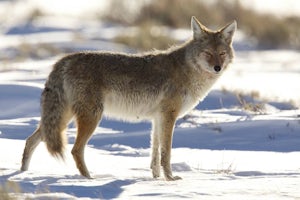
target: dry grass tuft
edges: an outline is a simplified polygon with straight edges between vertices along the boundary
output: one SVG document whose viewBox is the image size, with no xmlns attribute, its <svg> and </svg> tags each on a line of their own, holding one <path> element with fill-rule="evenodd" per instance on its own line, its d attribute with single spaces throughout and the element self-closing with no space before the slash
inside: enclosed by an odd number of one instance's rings
<svg viewBox="0 0 300 200">
<path fill-rule="evenodd" d="M 21 190 L 18 184 L 14 182 L 10 181 L 7 181 L 5 185 L 0 185 L 0 199 L 3 200 L 17 200 L 17 198 L 13 195 L 11 194 L 14 193 L 20 193 L 21 191 Z"/>
</svg>

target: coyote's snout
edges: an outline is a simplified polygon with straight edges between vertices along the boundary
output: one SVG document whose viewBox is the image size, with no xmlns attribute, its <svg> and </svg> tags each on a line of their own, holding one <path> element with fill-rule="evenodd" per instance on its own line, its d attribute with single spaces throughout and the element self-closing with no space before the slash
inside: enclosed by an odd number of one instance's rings
<svg viewBox="0 0 300 200">
<path fill-rule="evenodd" d="M 89 178 L 91 177 L 84 160 L 84 148 L 103 115 L 131 121 L 147 120 L 152 122 L 152 134 L 151 141 L 152 153 L 151 170 L 154 178 L 159 177 L 161 165 L 166 180 L 176 180 L 181 178 L 172 174 L 170 163 L 173 131 L 176 120 L 194 108 L 207 94 L 212 86 L 232 61 L 233 57 L 232 38 L 236 28 L 236 21 L 217 31 L 210 30 L 203 26 L 196 18 L 192 17 L 191 26 L 192 24 L 193 37 L 181 46 L 173 47 L 165 51 L 157 51 L 139 55 L 104 52 L 84 52 L 72 54 L 64 57 L 55 64 L 46 82 L 41 98 L 41 120 L 37 129 L 27 140 L 23 155 L 21 170 L 27 170 L 33 152 L 41 140 L 45 142 L 50 153 L 55 156 L 62 157 L 66 141 L 64 132 L 70 120 L 74 117 L 77 125 L 77 136 L 72 152 L 77 167 L 82 175 Z"/>
</svg>

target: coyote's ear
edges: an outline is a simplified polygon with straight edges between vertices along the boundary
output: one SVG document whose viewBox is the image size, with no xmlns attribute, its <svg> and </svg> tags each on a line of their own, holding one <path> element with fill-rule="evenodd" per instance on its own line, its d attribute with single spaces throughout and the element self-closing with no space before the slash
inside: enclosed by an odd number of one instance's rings
<svg viewBox="0 0 300 200">
<path fill-rule="evenodd" d="M 194 40 L 195 39 L 199 39 L 204 35 L 206 34 L 206 30 L 207 30 L 205 26 L 200 23 L 196 18 L 197 17 L 192 16 L 191 21 L 191 26 L 193 33 Z"/>
<path fill-rule="evenodd" d="M 220 31 L 225 39 L 225 41 L 229 44 L 233 43 L 232 42 L 232 39 L 237 27 L 237 24 L 235 20 L 233 22 L 227 25 L 220 30 Z"/>
</svg>

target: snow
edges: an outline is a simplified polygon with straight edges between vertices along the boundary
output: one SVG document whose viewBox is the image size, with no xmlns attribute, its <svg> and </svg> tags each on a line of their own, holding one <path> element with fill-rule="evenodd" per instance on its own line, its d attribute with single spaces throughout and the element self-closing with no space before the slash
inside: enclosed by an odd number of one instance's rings
<svg viewBox="0 0 300 200">
<path fill-rule="evenodd" d="M 238 33 L 234 45 L 237 49 L 235 61 L 203 102 L 176 124 L 172 154 L 172 167 L 175 175 L 181 176 L 183 180 L 167 183 L 163 178 L 152 179 L 150 168 L 150 134 L 151 126 L 148 122 L 133 124 L 108 119 L 104 119 L 94 133 L 85 151 L 86 163 L 94 179 L 87 179 L 79 175 L 70 152 L 76 136 L 76 126 L 71 123 L 67 132 L 69 143 L 67 147 L 65 161 L 57 160 L 49 155 L 43 142 L 39 145 L 33 155 L 29 170 L 25 172 L 20 172 L 21 159 L 26 138 L 34 131 L 40 119 L 40 95 L 52 65 L 62 54 L 37 58 L 31 57 L 24 60 L 14 59 L 18 53 L 18 45 L 25 43 L 36 45 L 41 42 L 52 45 L 59 49 L 74 51 L 83 50 L 108 50 L 132 52 L 132 48 L 110 42 L 110 39 L 123 32 L 134 30 L 89 20 L 87 23 L 72 18 L 55 16 L 54 18 L 41 18 L 26 26 L 19 20 L 3 25 L 0 37 L 0 186 L 9 185 L 8 191 L 18 199 L 80 199 L 84 200 L 97 199 L 213 199 L 300 199 L 300 92 L 300 71 L 299 64 L 300 52 L 289 50 L 279 50 L 257 51 L 253 49 L 244 49 L 249 43 L 242 33 Z M 251 105 L 259 105 L 257 112 L 244 109 L 236 93 L 242 94 L 241 98 Z M 185 30 L 167 31 L 181 40 L 189 36 L 189 32 Z M 42 7 L 46 1 L 31 1 Z M 16 183 L 20 189 L 15 188 L 10 183 Z M 80 35 L 83 39 L 76 39 L 76 34 Z M 69 10 L 74 13 L 79 10 Z"/>
<path fill-rule="evenodd" d="M 253 0 L 251 1 L 241 1 L 242 5 L 246 6 L 246 7 L 254 9 L 256 11 L 263 13 L 268 13 L 275 14 L 278 16 L 300 16 L 299 10 L 300 10 L 300 3 L 294 0 L 285 0 L 283 4 L 283 1 L 281 0 L 266 0 L 262 1 L 258 0 Z"/>
<path fill-rule="evenodd" d="M 300 79 L 299 59 L 300 54 L 296 51 L 284 50 L 279 51 L 273 50 L 267 51 L 247 51 L 237 52 L 235 63 L 232 65 L 233 70 L 229 71 L 225 78 L 223 77 L 219 84 L 224 85 L 224 88 L 233 88 L 239 91 L 256 91 L 263 98 L 275 99 L 281 101 L 292 101 L 299 106 L 300 102 L 300 94 L 294 91 L 300 91 L 300 85 L 298 83 Z"/>
</svg>

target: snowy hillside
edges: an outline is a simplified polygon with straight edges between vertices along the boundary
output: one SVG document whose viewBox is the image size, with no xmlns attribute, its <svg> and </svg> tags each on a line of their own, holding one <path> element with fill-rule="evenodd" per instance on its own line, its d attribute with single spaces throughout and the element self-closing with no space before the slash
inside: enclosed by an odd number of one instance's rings
<svg viewBox="0 0 300 200">
<path fill-rule="evenodd" d="M 47 151 L 43 143 L 38 146 L 34 154 L 28 172 L 19 172 L 25 140 L 35 129 L 40 119 L 39 107 L 40 95 L 47 77 L 54 62 L 66 52 L 85 50 L 104 50 L 128 52 L 135 52 L 131 48 L 111 42 L 111 38 L 123 32 L 132 30 L 92 20 L 87 23 L 83 21 L 64 17 L 48 19 L 42 18 L 31 23 L 26 23 L 17 20 L 0 26 L 0 170 L 0 199 L 4 197 L 1 187 L 18 199 L 115 199 L 233 199 L 300 199 L 300 92 L 300 52 L 287 50 L 254 51 L 242 48 L 250 44 L 241 32 L 237 34 L 234 44 L 237 50 L 235 61 L 202 103 L 194 110 L 177 122 L 174 137 L 172 156 L 172 167 L 175 175 L 180 175 L 184 179 L 174 182 L 165 182 L 163 178 L 153 179 L 150 170 L 150 124 L 146 122 L 134 124 L 104 119 L 96 130 L 85 151 L 86 161 L 94 179 L 89 180 L 79 175 L 70 152 L 76 135 L 76 127 L 71 123 L 67 132 L 69 140 L 66 153 L 66 161 L 62 162 L 51 157 Z M 189 38 L 190 31 L 173 31 L 178 38 Z M 24 54 L 29 52 L 29 56 L 24 59 Z"/>
</svg>

